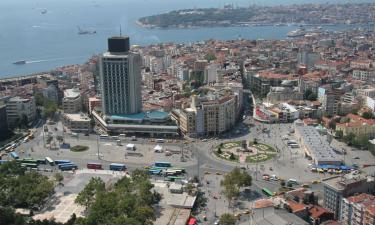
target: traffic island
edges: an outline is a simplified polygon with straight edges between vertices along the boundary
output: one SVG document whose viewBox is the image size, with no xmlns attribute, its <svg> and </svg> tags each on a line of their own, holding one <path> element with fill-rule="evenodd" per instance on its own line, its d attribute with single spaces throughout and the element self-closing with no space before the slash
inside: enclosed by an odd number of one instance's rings
<svg viewBox="0 0 375 225">
<path fill-rule="evenodd" d="M 263 162 L 269 160 L 273 158 L 277 155 L 277 151 L 272 147 L 266 144 L 261 143 L 257 142 L 251 142 L 247 144 L 246 141 L 236 141 L 230 142 L 222 143 L 215 148 L 214 154 L 219 158 L 234 162 L 245 163 L 256 163 Z"/>
</svg>

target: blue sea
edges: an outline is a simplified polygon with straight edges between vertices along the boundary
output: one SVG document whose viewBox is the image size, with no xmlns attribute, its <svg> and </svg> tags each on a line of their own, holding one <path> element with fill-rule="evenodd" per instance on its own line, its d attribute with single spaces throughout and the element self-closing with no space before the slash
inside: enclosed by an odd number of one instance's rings
<svg viewBox="0 0 375 225">
<path fill-rule="evenodd" d="M 240 37 L 250 39 L 282 39 L 286 37 L 286 33 L 297 28 L 292 26 L 273 27 L 269 26 L 248 27 L 244 28 L 239 27 L 159 30 L 160 29 L 146 29 L 138 26 L 135 22 L 139 17 L 161 13 L 184 8 L 221 7 L 227 3 L 239 6 L 246 6 L 254 4 L 263 5 L 272 5 L 301 3 L 350 2 L 352 1 L 306 0 L 258 0 L 254 1 L 234 0 L 95 0 L 0 0 L 0 77 L 10 77 L 45 71 L 64 65 L 84 63 L 91 55 L 106 51 L 106 39 L 110 36 L 119 34 L 121 25 L 123 35 L 130 36 L 132 44 L 146 45 L 151 43 L 172 42 L 191 42 L 210 39 L 235 39 Z M 78 35 L 78 27 L 87 30 L 97 30 L 95 35 Z M 344 25 L 327 27 L 327 29 L 340 30 L 351 28 Z M 16 65 L 12 62 L 25 60 L 29 63 L 22 65 Z"/>
</svg>

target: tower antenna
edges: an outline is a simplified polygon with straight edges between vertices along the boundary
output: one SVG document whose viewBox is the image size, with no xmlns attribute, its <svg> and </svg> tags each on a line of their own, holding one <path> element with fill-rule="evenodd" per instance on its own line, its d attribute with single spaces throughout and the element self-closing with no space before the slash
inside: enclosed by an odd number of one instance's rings
<svg viewBox="0 0 375 225">
<path fill-rule="evenodd" d="M 120 36 L 122 36 L 121 24 L 120 27 Z"/>
</svg>

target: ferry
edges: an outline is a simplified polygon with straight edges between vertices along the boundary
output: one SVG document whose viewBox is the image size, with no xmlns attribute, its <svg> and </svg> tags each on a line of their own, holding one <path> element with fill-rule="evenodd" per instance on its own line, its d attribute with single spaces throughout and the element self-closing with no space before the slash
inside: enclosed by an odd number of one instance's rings
<svg viewBox="0 0 375 225">
<path fill-rule="evenodd" d="M 287 36 L 290 37 L 301 37 L 305 36 L 306 32 L 305 29 L 301 28 L 300 29 L 294 30 L 287 33 Z"/>
<path fill-rule="evenodd" d="M 21 60 L 19 61 L 13 62 L 13 64 L 20 65 L 26 64 L 28 62 L 25 60 Z"/>
<path fill-rule="evenodd" d="M 41 14 L 46 14 L 48 11 L 45 9 L 41 11 Z"/>
</svg>

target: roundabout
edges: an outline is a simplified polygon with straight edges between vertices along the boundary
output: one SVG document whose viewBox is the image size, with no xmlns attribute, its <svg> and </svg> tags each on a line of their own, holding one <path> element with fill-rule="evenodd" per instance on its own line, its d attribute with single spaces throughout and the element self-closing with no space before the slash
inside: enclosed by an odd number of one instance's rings
<svg viewBox="0 0 375 225">
<path fill-rule="evenodd" d="M 255 141 L 251 142 L 247 142 L 244 140 L 242 141 L 233 141 L 229 142 L 221 143 L 214 149 L 214 155 L 220 158 L 231 162 L 246 163 L 251 163 L 249 164 L 255 163 L 264 162 L 269 160 L 277 156 L 278 152 L 272 147 L 266 144 Z"/>
</svg>

